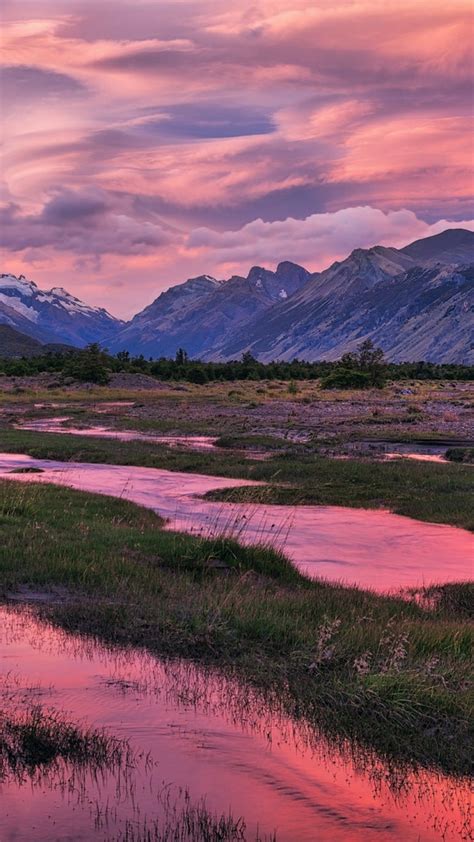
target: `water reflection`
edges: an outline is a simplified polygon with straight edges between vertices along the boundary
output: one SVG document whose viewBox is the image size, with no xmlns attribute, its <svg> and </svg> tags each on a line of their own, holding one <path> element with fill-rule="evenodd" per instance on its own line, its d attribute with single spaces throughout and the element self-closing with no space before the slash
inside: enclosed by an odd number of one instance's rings
<svg viewBox="0 0 474 842">
<path fill-rule="evenodd" d="M 227 532 L 248 543 L 265 543 L 282 547 L 299 569 L 311 576 L 337 580 L 383 592 L 470 579 L 472 572 L 473 539 L 469 532 L 455 527 L 418 521 L 379 510 L 365 510 L 332 506 L 249 505 L 211 502 L 197 497 L 213 490 L 249 485 L 249 481 L 131 466 L 76 463 L 34 459 L 20 454 L 0 454 L 0 474 L 17 480 L 54 483 L 88 491 L 124 498 L 156 511 L 168 521 L 168 527 L 206 537 Z M 8 472 L 26 468 L 40 468 L 42 474 L 12 474 Z"/>
<path fill-rule="evenodd" d="M 214 450 L 217 437 L 209 436 L 188 436 L 151 434 L 133 430 L 118 430 L 100 425 L 77 427 L 72 425 L 64 426 L 71 420 L 69 416 L 58 416 L 51 418 L 32 419 L 15 426 L 17 429 L 60 434 L 77 435 L 88 437 L 108 438 L 123 441 L 132 441 L 136 440 L 166 445 L 172 447 L 177 447 L 187 450 L 209 451 Z M 108 403 L 108 407 L 116 405 Z"/>
<path fill-rule="evenodd" d="M 242 838 L 250 840 L 277 831 L 278 842 L 343 842 L 451 840 L 468 837 L 468 784 L 434 773 L 389 767 L 351 744 L 332 744 L 302 720 L 297 722 L 286 716 L 280 697 L 266 696 L 225 676 L 179 661 L 162 661 L 138 650 L 106 647 L 89 638 L 69 635 L 35 618 L 31 610 L 0 608 L 0 670 L 21 674 L 22 680 L 41 689 L 42 702 L 67 712 L 68 717 L 108 729 L 115 737 L 128 739 L 138 761 L 124 775 L 116 770 L 99 776 L 84 776 L 80 786 L 54 775 L 27 785 L 9 780 L 1 789 L 0 839 L 4 840 L 103 839 L 140 838 L 131 834 L 146 822 L 151 829 L 168 791 L 171 802 L 188 788 L 190 802 L 197 805 L 203 797 L 210 812 L 244 818 L 246 829 Z"/>
</svg>

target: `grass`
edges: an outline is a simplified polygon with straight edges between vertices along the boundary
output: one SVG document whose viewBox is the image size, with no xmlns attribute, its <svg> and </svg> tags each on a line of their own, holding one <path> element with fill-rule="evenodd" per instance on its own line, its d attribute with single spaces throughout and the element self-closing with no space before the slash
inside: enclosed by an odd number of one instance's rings
<svg viewBox="0 0 474 842">
<path fill-rule="evenodd" d="M 193 804 L 187 791 L 170 791 L 166 789 L 159 799 L 159 810 L 162 815 L 157 819 L 148 818 L 136 820 L 127 819 L 124 828 L 118 837 L 116 842 L 244 842 L 251 839 L 247 834 L 245 822 L 240 818 L 236 820 L 230 815 L 218 815 L 209 811 L 204 800 Z M 276 835 L 261 837 L 258 832 L 253 838 L 254 842 L 276 842 Z"/>
<path fill-rule="evenodd" d="M 22 782 L 25 776 L 32 778 L 39 773 L 44 774 L 56 769 L 59 761 L 77 769 L 98 770 L 115 767 L 130 763 L 131 753 L 127 743 L 109 736 L 104 731 L 80 726 L 70 722 L 61 713 L 44 709 L 40 704 L 24 703 L 29 694 L 13 683 L 8 675 L 0 677 L 0 783 L 12 779 Z"/>
<path fill-rule="evenodd" d="M 241 502 L 259 502 L 295 505 L 316 504 L 371 508 L 387 508 L 397 513 L 421 520 L 449 524 L 474 530 L 474 510 L 472 504 L 474 477 L 471 466 L 460 464 L 439 465 L 408 460 L 384 462 L 361 459 L 338 460 L 313 453 L 302 453 L 298 446 L 264 461 L 247 459 L 244 454 L 233 451 L 201 452 L 182 451 L 153 443 L 136 441 L 128 442 L 16 430 L 3 430 L 0 434 L 0 451 L 26 453 L 36 458 L 143 466 L 263 481 L 269 485 L 263 488 L 250 487 L 212 494 L 214 499 L 237 500 Z"/>
<path fill-rule="evenodd" d="M 281 450 L 291 443 L 282 436 L 277 436 L 257 434 L 247 434 L 237 435 L 221 435 L 216 441 L 216 446 L 220 448 L 229 449 L 240 449 L 244 450 L 249 449 L 268 451 L 269 450 Z"/>
<path fill-rule="evenodd" d="M 473 634 L 459 605 L 473 598 L 471 587 L 460 584 L 456 600 L 434 600 L 431 607 L 304 578 L 284 556 L 268 548 L 245 548 L 228 539 L 205 540 L 162 530 L 159 517 L 126 501 L 49 486 L 31 486 L 10 480 L 0 483 L 0 591 L 5 596 L 24 587 L 65 592 L 69 598 L 51 600 L 37 609 L 67 630 L 93 634 L 110 643 L 143 646 L 156 653 L 186 657 L 218 667 L 266 691 L 278 693 L 290 716 L 303 717 L 339 740 L 351 739 L 390 758 L 437 767 L 463 775 L 470 764 L 468 729 L 470 695 L 466 680 Z"/>
</svg>

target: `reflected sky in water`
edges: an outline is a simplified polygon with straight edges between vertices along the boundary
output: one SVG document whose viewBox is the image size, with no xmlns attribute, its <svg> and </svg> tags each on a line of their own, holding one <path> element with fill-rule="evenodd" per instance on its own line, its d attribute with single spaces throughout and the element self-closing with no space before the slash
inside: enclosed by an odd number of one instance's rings
<svg viewBox="0 0 474 842">
<path fill-rule="evenodd" d="M 26 779 L 22 786 L 12 780 L 1 784 L 0 838 L 5 842 L 121 839 L 126 820 L 141 821 L 158 817 L 163 791 L 175 792 L 186 786 L 193 801 L 205 797 L 209 810 L 244 817 L 247 839 L 254 839 L 258 827 L 263 838 L 276 829 L 278 842 L 381 842 L 453 840 L 466 837 L 468 792 L 465 784 L 434 773 L 389 769 L 372 756 L 348 745 L 333 745 L 303 722 L 289 720 L 276 698 L 263 698 L 257 691 L 180 661 L 162 661 L 134 650 L 104 648 L 92 640 L 69 635 L 37 620 L 30 611 L 2 608 L 0 612 L 0 671 L 18 676 L 22 683 L 41 689 L 40 703 L 66 712 L 71 719 L 107 728 L 114 736 L 127 738 L 136 754 L 136 765 L 125 774 L 105 773 L 100 777 L 85 776 L 81 783 L 70 775 L 56 776 L 34 786 Z"/>
</svg>

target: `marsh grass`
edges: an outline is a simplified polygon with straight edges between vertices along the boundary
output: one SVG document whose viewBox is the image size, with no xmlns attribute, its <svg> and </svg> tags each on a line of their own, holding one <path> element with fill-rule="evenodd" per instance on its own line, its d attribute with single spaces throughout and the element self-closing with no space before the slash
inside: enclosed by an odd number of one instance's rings
<svg viewBox="0 0 474 842">
<path fill-rule="evenodd" d="M 229 449 L 256 450 L 260 449 L 263 451 L 276 451 L 284 449 L 288 446 L 288 442 L 283 436 L 254 434 L 248 434 L 234 435 L 229 434 L 222 435 L 216 440 L 215 445 L 220 448 Z"/>
<path fill-rule="evenodd" d="M 8 674 L 0 677 L 0 782 L 14 779 L 20 783 L 27 777 L 34 780 L 58 771 L 58 764 L 91 772 L 131 765 L 132 753 L 125 741 L 116 739 L 104 731 L 72 723 L 60 712 L 45 708 L 36 700 L 32 691 L 23 687 Z"/>
<path fill-rule="evenodd" d="M 470 691 L 467 680 L 473 630 L 448 599 L 426 607 L 409 601 L 307 579 L 282 554 L 267 547 L 245 547 L 228 538 L 205 539 L 162 530 L 159 517 L 126 501 L 45 485 L 32 486 L 10 480 L 0 483 L 0 588 L 5 597 L 26 588 L 51 594 L 36 609 L 68 631 L 90 633 L 109 643 L 140 646 L 161 654 L 190 658 L 226 669 L 252 684 L 285 695 L 289 713 L 373 748 L 388 757 L 403 758 L 462 774 L 471 762 L 468 734 Z"/>
<path fill-rule="evenodd" d="M 448 460 L 452 462 L 470 464 L 474 464 L 474 447 L 451 447 L 453 448 L 448 448 L 445 455 Z"/>
<path fill-rule="evenodd" d="M 474 581 L 448 583 L 442 586 L 433 586 L 411 591 L 412 595 L 422 605 L 428 608 L 434 608 L 439 615 L 445 615 L 473 621 L 474 619 Z"/>
<path fill-rule="evenodd" d="M 178 790 L 174 788 L 166 788 L 159 794 L 157 810 L 161 815 L 156 819 L 127 819 L 125 826 L 117 838 L 117 842 L 244 842 L 252 840 L 256 842 L 276 842 L 276 834 L 261 836 L 258 832 L 250 837 L 243 819 L 234 819 L 231 814 L 219 815 L 210 811 L 204 799 L 193 803 L 187 790 Z"/>
</svg>

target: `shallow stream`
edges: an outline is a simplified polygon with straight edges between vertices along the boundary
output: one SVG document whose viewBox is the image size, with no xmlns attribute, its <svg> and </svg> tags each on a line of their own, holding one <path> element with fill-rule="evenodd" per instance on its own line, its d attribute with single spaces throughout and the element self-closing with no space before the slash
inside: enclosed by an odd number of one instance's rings
<svg viewBox="0 0 474 842">
<path fill-rule="evenodd" d="M 50 482 L 78 489 L 124 498 L 156 511 L 168 521 L 168 527 L 208 537 L 223 533 L 230 534 L 247 543 L 266 543 L 283 549 L 299 568 L 313 577 L 323 577 L 384 592 L 472 578 L 474 539 L 470 532 L 450 526 L 422 522 L 381 510 L 368 510 L 330 506 L 289 506 L 218 503 L 200 499 L 198 495 L 214 490 L 249 485 L 248 481 L 140 467 L 38 460 L 22 454 L 0 454 L 0 476 L 23 481 Z M 42 473 L 11 473 L 32 468 L 40 469 Z"/>
</svg>

